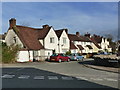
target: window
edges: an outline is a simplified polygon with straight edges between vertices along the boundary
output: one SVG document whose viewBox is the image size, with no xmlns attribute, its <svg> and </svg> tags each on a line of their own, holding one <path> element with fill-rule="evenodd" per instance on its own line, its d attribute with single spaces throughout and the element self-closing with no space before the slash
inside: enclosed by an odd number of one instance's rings
<svg viewBox="0 0 120 90">
<path fill-rule="evenodd" d="M 14 41 L 15 44 L 16 42 L 16 37 L 13 37 Z"/>
<path fill-rule="evenodd" d="M 51 37 L 50 39 L 50 43 L 54 43 L 54 37 Z"/>
<path fill-rule="evenodd" d="M 63 38 L 63 44 L 66 44 L 66 38 Z"/>
</svg>

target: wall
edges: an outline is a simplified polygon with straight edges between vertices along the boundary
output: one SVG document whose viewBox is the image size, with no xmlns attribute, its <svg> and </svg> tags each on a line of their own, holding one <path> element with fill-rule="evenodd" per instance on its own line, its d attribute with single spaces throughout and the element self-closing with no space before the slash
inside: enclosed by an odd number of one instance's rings
<svg viewBox="0 0 120 90">
<path fill-rule="evenodd" d="M 51 28 L 44 40 L 44 45 L 45 49 L 50 49 L 54 50 L 55 48 L 55 52 L 58 53 L 58 39 L 56 34 L 53 29 L 54 28 Z M 54 43 L 50 43 L 50 37 L 54 37 Z"/>
<path fill-rule="evenodd" d="M 97 46 L 93 43 L 92 42 L 93 52 L 93 53 L 97 53 L 100 49 L 96 47 Z"/>
<path fill-rule="evenodd" d="M 19 51 L 18 53 L 17 62 L 29 62 L 29 52 L 27 51 Z"/>
<path fill-rule="evenodd" d="M 84 53 L 92 53 L 94 51 L 85 46 L 87 45 L 91 45 L 92 47 L 92 42 L 84 42 L 78 41 L 74 41 L 74 43 L 77 47 L 77 45 L 80 45 L 85 49 L 81 51 Z M 79 48 L 78 51 L 79 53 Z"/>
<path fill-rule="evenodd" d="M 43 40 L 43 39 L 40 39 L 39 41 L 44 47 L 43 43 L 44 45 Z"/>
<path fill-rule="evenodd" d="M 21 45 L 19 46 L 23 47 L 23 45 L 19 38 L 13 30 L 14 29 L 10 29 L 10 31 L 9 29 L 5 38 L 5 43 L 6 41 L 7 46 L 14 45 L 12 44 Z M 14 37 L 16 37 L 16 42 L 15 44 Z"/>
<path fill-rule="evenodd" d="M 63 31 L 60 38 L 59 43 L 59 50 L 60 48 L 59 53 L 64 53 L 68 51 L 69 51 L 70 45 L 69 39 L 65 31 Z M 64 45 L 63 41 L 63 38 L 66 38 L 66 43 Z"/>
<path fill-rule="evenodd" d="M 78 50 L 76 49 L 71 49 L 71 53 L 78 53 Z"/>
</svg>

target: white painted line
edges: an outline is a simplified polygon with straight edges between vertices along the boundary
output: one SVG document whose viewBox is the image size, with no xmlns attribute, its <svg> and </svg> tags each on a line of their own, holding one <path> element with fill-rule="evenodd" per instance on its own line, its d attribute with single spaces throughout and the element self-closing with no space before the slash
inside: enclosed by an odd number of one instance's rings
<svg viewBox="0 0 120 90">
<path fill-rule="evenodd" d="M 92 80 L 99 81 L 103 81 L 103 79 L 99 78 L 89 78 Z"/>
<path fill-rule="evenodd" d="M 38 79 L 42 80 L 45 79 L 44 76 L 35 76 L 34 79 Z"/>
<path fill-rule="evenodd" d="M 51 80 L 58 80 L 58 77 L 56 76 L 48 76 L 48 79 Z"/>
<path fill-rule="evenodd" d="M 105 80 L 110 81 L 118 81 L 118 80 L 110 78 L 104 78 Z"/>
<path fill-rule="evenodd" d="M 87 78 L 83 77 L 77 77 L 76 76 L 77 80 L 89 80 Z"/>
<path fill-rule="evenodd" d="M 31 76 L 27 75 L 21 75 L 17 78 L 22 79 L 27 79 Z"/>
<path fill-rule="evenodd" d="M 12 78 L 16 76 L 14 75 L 6 75 L 8 74 L 1 76 L 1 78 Z"/>
<path fill-rule="evenodd" d="M 62 80 L 73 80 L 73 78 L 71 77 L 62 77 Z"/>
</svg>

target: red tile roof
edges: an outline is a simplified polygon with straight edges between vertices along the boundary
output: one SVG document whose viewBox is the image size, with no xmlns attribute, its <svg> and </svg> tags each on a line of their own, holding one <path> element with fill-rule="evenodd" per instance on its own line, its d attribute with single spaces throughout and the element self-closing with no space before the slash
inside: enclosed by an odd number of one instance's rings
<svg viewBox="0 0 120 90">
<path fill-rule="evenodd" d="M 72 41 L 78 41 L 87 42 L 91 42 L 91 40 L 87 37 L 83 36 L 79 35 L 81 36 L 78 36 L 74 34 L 68 34 L 69 39 Z"/>
<path fill-rule="evenodd" d="M 64 30 L 65 29 L 60 29 L 62 30 L 55 30 L 55 32 L 58 38 L 60 38 L 61 35 Z"/>
<path fill-rule="evenodd" d="M 84 49 L 81 45 L 77 45 L 80 50 L 84 50 Z"/>
<path fill-rule="evenodd" d="M 102 41 L 102 37 L 95 35 L 90 38 L 98 43 L 101 43 Z"/>
<path fill-rule="evenodd" d="M 77 48 L 74 44 L 74 43 L 70 41 L 70 49 L 77 49 Z"/>
<path fill-rule="evenodd" d="M 83 39 L 78 37 L 77 35 L 73 34 L 68 34 L 69 39 L 72 41 L 83 41 Z"/>
<path fill-rule="evenodd" d="M 17 34 L 25 47 L 27 47 L 27 49 L 31 50 L 35 50 L 44 49 L 44 48 L 40 42 L 39 43 L 39 39 L 41 39 L 45 38 L 45 37 L 49 31 L 51 27 L 41 29 L 37 29 L 29 27 L 21 26 L 15 25 L 17 26 L 13 28 L 14 30 Z"/>
</svg>

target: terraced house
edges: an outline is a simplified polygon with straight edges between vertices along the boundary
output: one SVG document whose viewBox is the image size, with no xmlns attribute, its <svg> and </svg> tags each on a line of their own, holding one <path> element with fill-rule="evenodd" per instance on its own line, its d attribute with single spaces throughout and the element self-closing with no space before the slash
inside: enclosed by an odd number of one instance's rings
<svg viewBox="0 0 120 90">
<path fill-rule="evenodd" d="M 9 28 L 5 38 L 5 41 L 8 46 L 14 45 L 18 45 L 22 48 L 21 49 L 18 54 L 17 61 L 20 62 L 24 62 L 36 60 L 44 60 L 54 53 L 66 53 L 67 51 L 71 51 L 71 53 L 79 53 L 84 54 L 97 52 L 96 53 L 101 49 L 101 47 L 108 49 L 105 47 L 106 43 L 108 47 L 109 45 L 109 44 L 105 39 L 105 44 L 102 40 L 101 43 L 99 43 L 91 37 L 91 38 L 87 35 L 83 36 L 78 33 L 80 32 L 76 32 L 76 34 L 69 34 L 67 29 L 55 30 L 54 29 L 52 26 L 47 25 L 43 25 L 42 28 L 33 28 L 24 26 L 16 25 L 16 20 L 15 18 L 11 18 L 9 21 Z"/>
<path fill-rule="evenodd" d="M 29 60 L 32 61 L 35 59 L 38 60 L 43 60 L 48 57 L 54 53 L 63 53 L 69 50 L 69 40 L 67 36 L 66 29 L 58 30 L 53 30 L 55 29 L 51 26 L 47 25 L 43 25 L 43 28 L 34 28 L 22 26 L 16 25 L 16 19 L 13 18 L 9 20 L 10 27 L 9 28 L 6 36 L 5 41 L 8 46 L 15 45 L 20 45 L 21 49 L 19 53 L 18 52 L 18 57 L 17 61 L 19 62 L 20 61 L 24 62 Z"/>
</svg>

